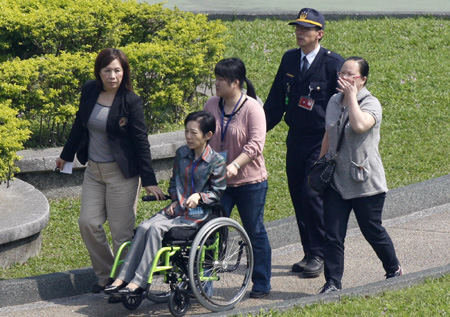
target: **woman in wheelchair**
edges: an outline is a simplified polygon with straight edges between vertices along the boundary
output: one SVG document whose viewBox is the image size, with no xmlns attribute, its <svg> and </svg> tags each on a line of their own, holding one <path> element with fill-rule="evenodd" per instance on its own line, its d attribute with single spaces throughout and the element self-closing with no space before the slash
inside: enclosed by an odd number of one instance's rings
<svg viewBox="0 0 450 317">
<path fill-rule="evenodd" d="M 130 248 L 117 278 L 112 284 L 105 287 L 105 293 L 110 294 L 132 295 L 140 294 L 145 290 L 147 283 L 147 277 L 151 269 L 153 260 L 156 254 L 161 247 L 164 234 L 172 228 L 177 227 L 196 227 L 207 218 L 210 212 L 207 208 L 199 207 L 199 203 L 206 205 L 218 203 L 226 186 L 226 164 L 224 158 L 212 149 L 208 144 L 216 129 L 215 117 L 206 111 L 197 111 L 189 114 L 185 120 L 185 136 L 187 144 L 177 149 L 173 167 L 173 172 L 168 190 L 172 201 L 169 205 L 149 219 L 144 221 L 138 226 Z"/>
</svg>

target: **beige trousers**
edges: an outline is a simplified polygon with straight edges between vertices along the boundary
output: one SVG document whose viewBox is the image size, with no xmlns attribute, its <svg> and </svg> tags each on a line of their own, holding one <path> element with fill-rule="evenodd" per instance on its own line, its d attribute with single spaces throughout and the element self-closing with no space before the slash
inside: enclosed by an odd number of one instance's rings
<svg viewBox="0 0 450 317">
<path fill-rule="evenodd" d="M 78 222 L 82 238 L 88 250 L 94 271 L 99 279 L 99 285 L 104 285 L 108 282 L 114 259 L 114 255 L 122 243 L 132 239 L 135 222 L 137 199 L 140 187 L 139 176 L 127 179 L 123 176 L 116 162 L 106 163 L 97 163 L 89 160 L 87 168 L 84 175 L 84 179 L 82 189 L 82 199 L 80 216 Z M 103 226 L 108 219 L 112 239 L 113 251 L 111 249 L 105 232 Z"/>
</svg>

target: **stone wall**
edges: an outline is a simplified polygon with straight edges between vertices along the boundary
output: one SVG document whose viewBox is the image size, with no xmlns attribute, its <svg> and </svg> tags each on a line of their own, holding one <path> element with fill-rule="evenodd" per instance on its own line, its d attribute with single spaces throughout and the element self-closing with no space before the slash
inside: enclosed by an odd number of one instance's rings
<svg viewBox="0 0 450 317">
<path fill-rule="evenodd" d="M 55 161 L 60 155 L 62 148 L 48 148 L 50 149 L 24 150 L 17 153 L 23 158 L 17 164 L 21 171 L 16 177 L 32 185 L 41 192 L 49 199 L 55 199 L 65 197 L 76 197 L 80 196 L 85 166 L 84 168 L 76 159 L 72 175 L 54 172 L 56 165 Z M 177 148 L 185 144 L 184 131 L 173 132 L 158 134 L 149 136 L 153 164 L 158 180 L 167 179 L 171 176 L 174 155 Z"/>
</svg>

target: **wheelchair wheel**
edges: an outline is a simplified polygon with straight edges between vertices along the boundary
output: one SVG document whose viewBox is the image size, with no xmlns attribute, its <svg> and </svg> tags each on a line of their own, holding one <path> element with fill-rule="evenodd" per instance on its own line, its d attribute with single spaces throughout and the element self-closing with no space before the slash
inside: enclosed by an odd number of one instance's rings
<svg viewBox="0 0 450 317">
<path fill-rule="evenodd" d="M 149 288 L 148 289 L 147 298 L 152 301 L 156 303 L 164 303 L 168 301 L 171 292 L 170 285 L 164 281 L 164 276 L 163 274 L 159 275 L 154 274 L 153 276 L 152 283 L 151 283 Z"/>
<path fill-rule="evenodd" d="M 139 307 L 141 303 L 143 298 L 141 295 L 136 296 L 123 295 L 122 298 L 122 302 L 123 306 L 130 310 L 134 310 L 138 308 Z"/>
<path fill-rule="evenodd" d="M 188 293 L 186 290 L 177 288 L 177 289 L 170 293 L 168 306 L 170 313 L 174 316 L 184 316 L 188 310 L 190 306 L 190 298 Z"/>
<path fill-rule="evenodd" d="M 249 284 L 253 268 L 253 256 L 251 243 L 245 231 L 240 224 L 230 218 L 220 217 L 210 221 L 203 226 L 196 236 L 193 242 L 189 258 L 188 272 L 190 286 L 196 298 L 205 308 L 216 312 L 231 309 L 241 300 L 245 293 Z"/>
</svg>

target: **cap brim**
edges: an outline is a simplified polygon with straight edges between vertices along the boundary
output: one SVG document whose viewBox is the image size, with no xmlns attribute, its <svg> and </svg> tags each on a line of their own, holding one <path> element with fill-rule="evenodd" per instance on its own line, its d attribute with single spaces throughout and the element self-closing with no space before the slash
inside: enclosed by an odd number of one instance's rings
<svg viewBox="0 0 450 317">
<path fill-rule="evenodd" d="M 294 22 L 290 22 L 289 25 L 300 25 L 308 28 L 319 27 L 321 27 L 310 23 L 298 21 L 292 21 Z"/>
</svg>

